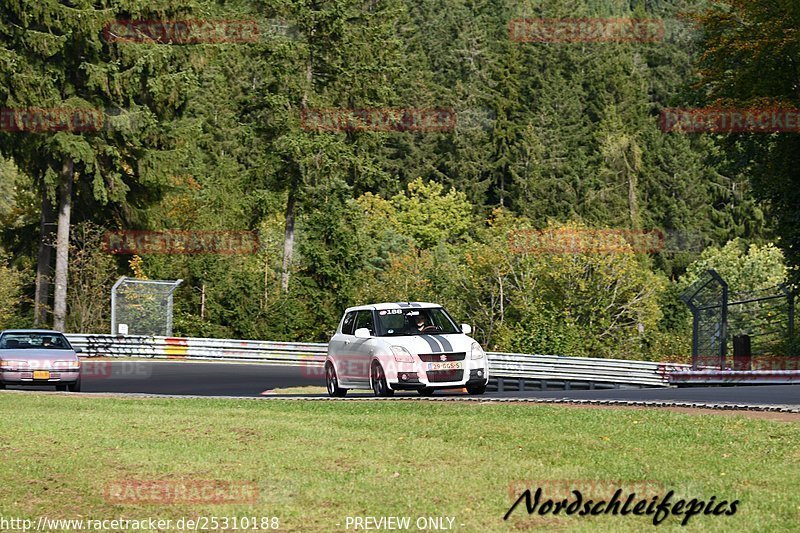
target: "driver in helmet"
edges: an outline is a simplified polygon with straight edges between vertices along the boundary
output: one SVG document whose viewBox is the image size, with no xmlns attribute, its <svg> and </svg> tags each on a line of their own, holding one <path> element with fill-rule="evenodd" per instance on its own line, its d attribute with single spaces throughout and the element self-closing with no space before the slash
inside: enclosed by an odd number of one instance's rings
<svg viewBox="0 0 800 533">
<path fill-rule="evenodd" d="M 436 328 L 428 322 L 427 317 L 422 313 L 420 313 L 415 316 L 410 317 L 411 321 L 414 326 L 413 329 L 418 332 L 430 331 Z"/>
</svg>

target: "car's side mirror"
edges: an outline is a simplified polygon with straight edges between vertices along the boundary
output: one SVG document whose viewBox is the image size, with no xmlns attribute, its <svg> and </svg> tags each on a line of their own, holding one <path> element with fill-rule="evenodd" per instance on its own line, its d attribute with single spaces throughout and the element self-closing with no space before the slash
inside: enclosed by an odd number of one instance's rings
<svg viewBox="0 0 800 533">
<path fill-rule="evenodd" d="M 371 336 L 370 332 L 368 328 L 357 328 L 354 333 L 355 337 L 365 339 L 371 338 Z"/>
<path fill-rule="evenodd" d="M 464 334 L 468 335 L 472 333 L 472 329 L 470 325 L 468 324 L 461 324 L 461 329 Z"/>
<path fill-rule="evenodd" d="M 81 348 L 77 348 L 74 350 L 76 354 L 81 353 L 83 353 L 83 350 Z"/>
</svg>

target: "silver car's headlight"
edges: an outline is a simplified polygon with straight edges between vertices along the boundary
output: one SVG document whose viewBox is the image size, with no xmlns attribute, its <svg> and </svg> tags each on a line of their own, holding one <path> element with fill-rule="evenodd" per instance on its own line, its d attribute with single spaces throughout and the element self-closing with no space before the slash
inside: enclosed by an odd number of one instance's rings
<svg viewBox="0 0 800 533">
<path fill-rule="evenodd" d="M 400 362 L 413 363 L 414 361 L 412 354 L 405 348 L 401 346 L 392 346 L 391 349 L 394 356 L 396 362 Z"/>
<path fill-rule="evenodd" d="M 80 361 L 55 361 L 53 364 L 53 368 L 59 370 L 76 369 L 80 369 Z"/>
<path fill-rule="evenodd" d="M 11 360 L 4 360 L 0 362 L 0 368 L 7 370 L 29 370 L 29 364 L 27 361 Z"/>
<path fill-rule="evenodd" d="M 471 359 L 475 360 L 479 360 L 485 358 L 485 352 L 477 342 L 473 342 L 471 348 Z"/>
</svg>

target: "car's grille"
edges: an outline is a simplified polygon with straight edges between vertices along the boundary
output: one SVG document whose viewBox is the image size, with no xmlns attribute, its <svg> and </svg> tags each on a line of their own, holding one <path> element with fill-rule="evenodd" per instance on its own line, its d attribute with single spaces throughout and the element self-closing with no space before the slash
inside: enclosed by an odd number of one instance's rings
<svg viewBox="0 0 800 533">
<path fill-rule="evenodd" d="M 464 351 L 459 353 L 446 353 L 424 354 L 419 354 L 420 359 L 424 362 L 440 362 L 459 361 L 463 361 L 467 355 Z M 446 358 L 442 359 L 443 355 Z"/>
<path fill-rule="evenodd" d="M 441 371 L 427 371 L 427 378 L 429 382 L 451 382 L 458 381 L 462 380 L 463 376 L 463 370 L 445 370 Z"/>
</svg>

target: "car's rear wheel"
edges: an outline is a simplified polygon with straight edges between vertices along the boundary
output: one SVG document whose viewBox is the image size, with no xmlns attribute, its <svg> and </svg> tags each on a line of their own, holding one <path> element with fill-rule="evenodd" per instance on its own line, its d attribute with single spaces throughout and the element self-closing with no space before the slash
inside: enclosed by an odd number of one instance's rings
<svg viewBox="0 0 800 533">
<path fill-rule="evenodd" d="M 372 364 L 371 378 L 372 388 L 375 396 L 382 397 L 388 397 L 393 395 L 394 391 L 388 385 L 386 378 L 385 373 L 380 364 L 377 361 Z"/>
<path fill-rule="evenodd" d="M 487 387 L 486 383 L 481 385 L 477 385 L 467 386 L 467 392 L 471 395 L 481 395 L 485 393 Z"/>
<path fill-rule="evenodd" d="M 347 394 L 347 389 L 344 389 L 339 386 L 335 370 L 332 363 L 328 362 L 326 365 L 325 376 L 326 374 L 326 387 L 330 397 L 343 397 Z"/>
<path fill-rule="evenodd" d="M 68 385 L 67 387 L 70 392 L 80 392 L 81 390 L 81 382 L 82 381 L 78 380 L 73 383 Z"/>
<path fill-rule="evenodd" d="M 424 396 L 427 397 L 432 396 L 435 391 L 435 389 L 431 387 L 427 387 L 420 389 L 417 391 L 420 396 Z"/>
<path fill-rule="evenodd" d="M 5 383 L 1 382 L 0 383 L 0 390 L 5 389 L 6 387 Z"/>
</svg>

